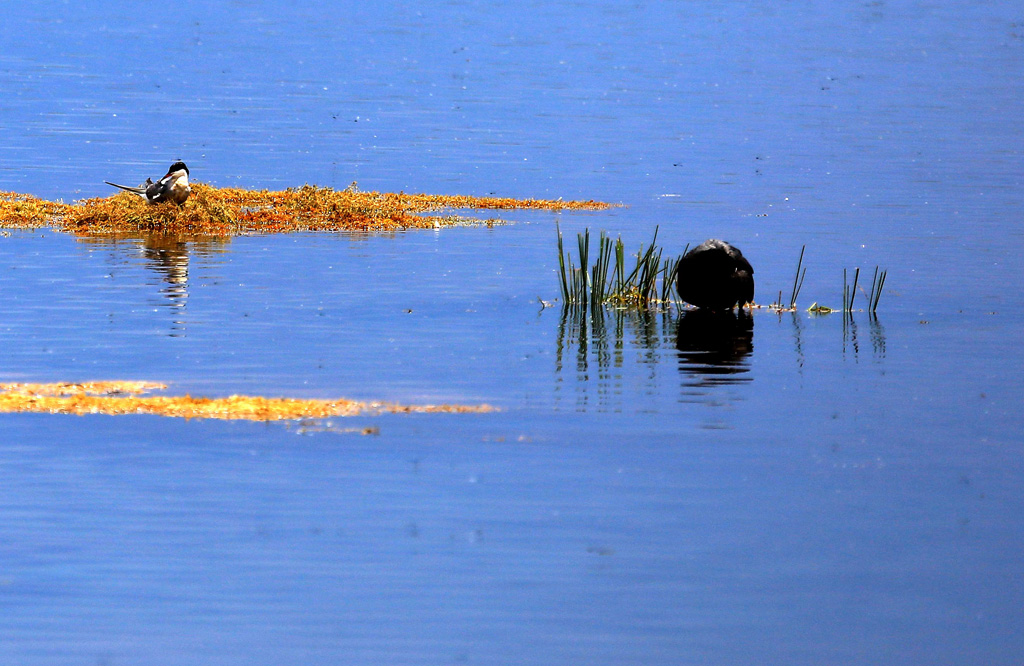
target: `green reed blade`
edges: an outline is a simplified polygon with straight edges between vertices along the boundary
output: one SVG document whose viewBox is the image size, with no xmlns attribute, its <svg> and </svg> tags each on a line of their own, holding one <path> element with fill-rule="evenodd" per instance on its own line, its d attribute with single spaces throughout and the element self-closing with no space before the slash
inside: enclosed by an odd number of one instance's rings
<svg viewBox="0 0 1024 666">
<path fill-rule="evenodd" d="M 615 244 L 616 278 L 615 294 L 621 295 L 624 289 L 625 277 L 625 265 L 624 244 L 620 237 L 618 237 Z"/>
<path fill-rule="evenodd" d="M 670 274 L 670 270 L 673 263 L 673 259 L 665 259 L 663 267 L 660 272 L 662 280 L 662 283 L 660 295 L 660 301 L 667 304 L 670 291 L 671 283 Z"/>
<path fill-rule="evenodd" d="M 578 254 L 580 265 L 575 274 L 574 289 L 574 298 L 576 302 L 581 304 L 587 299 L 588 293 L 587 285 L 589 278 L 588 272 L 589 236 L 589 228 L 582 232 L 578 232 L 577 237 L 577 242 Z"/>
<path fill-rule="evenodd" d="M 563 245 L 563 238 L 558 224 L 556 223 L 557 236 L 558 242 L 558 250 L 560 274 L 560 283 L 563 303 L 568 303 L 570 295 L 569 293 L 566 272 L 565 259 Z"/>
<path fill-rule="evenodd" d="M 796 304 L 796 300 L 802 287 L 803 279 L 806 273 L 806 268 L 803 269 L 803 276 L 801 273 L 802 262 L 805 253 L 806 245 L 803 245 L 801 251 L 798 261 L 790 300 L 790 308 L 795 308 Z M 779 306 L 781 307 L 782 303 L 780 295 Z"/>
<path fill-rule="evenodd" d="M 855 270 L 853 283 L 852 287 L 850 291 L 850 300 L 848 309 L 851 313 L 853 310 L 853 305 L 855 298 L 859 275 L 859 266 Z"/>
<path fill-rule="evenodd" d="M 843 294 L 842 298 L 843 306 L 843 310 L 845 313 L 848 309 L 847 305 L 849 296 L 848 295 L 848 290 L 849 288 L 847 278 L 847 269 L 843 268 Z"/>
<path fill-rule="evenodd" d="M 874 297 L 870 309 L 872 313 L 875 313 L 882 293 L 882 289 L 887 275 L 887 270 L 882 270 L 879 275 L 879 281 L 877 289 L 874 293 Z"/>
</svg>

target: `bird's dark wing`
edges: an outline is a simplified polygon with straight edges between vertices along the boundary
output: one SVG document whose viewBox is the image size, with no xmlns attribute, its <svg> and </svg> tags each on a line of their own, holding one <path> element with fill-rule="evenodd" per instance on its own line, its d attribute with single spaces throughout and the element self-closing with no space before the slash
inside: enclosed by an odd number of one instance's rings
<svg viewBox="0 0 1024 666">
<path fill-rule="evenodd" d="M 169 189 L 170 183 L 170 179 L 166 177 L 154 183 L 149 178 L 147 181 L 148 185 L 145 191 L 146 198 L 152 203 L 156 203 L 164 200 Z"/>
</svg>

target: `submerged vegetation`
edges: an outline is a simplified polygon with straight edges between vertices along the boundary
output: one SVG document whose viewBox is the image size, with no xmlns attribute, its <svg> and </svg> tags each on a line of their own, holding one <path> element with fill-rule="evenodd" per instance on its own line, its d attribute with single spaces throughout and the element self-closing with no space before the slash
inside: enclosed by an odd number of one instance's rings
<svg viewBox="0 0 1024 666">
<path fill-rule="evenodd" d="M 344 190 L 309 185 L 280 191 L 217 188 L 200 183 L 192 183 L 192 195 L 181 207 L 170 204 L 150 205 L 136 195 L 124 192 L 109 197 L 85 199 L 73 204 L 47 201 L 28 195 L 0 191 L 0 227 L 15 228 L 51 227 L 61 231 L 79 234 L 147 233 L 151 232 L 219 236 L 307 231 L 389 231 L 414 228 L 429 228 L 482 221 L 440 213 L 463 209 L 491 209 L 598 210 L 613 205 L 596 201 L 573 201 L 372 192 L 359 191 L 354 185 Z"/>
<path fill-rule="evenodd" d="M 167 388 L 165 384 L 152 382 L 110 381 L 104 382 L 39 384 L 11 383 L 0 384 L 0 413 L 23 412 L 84 415 L 89 414 L 119 415 L 144 414 L 172 417 L 261 421 L 271 421 L 367 415 L 386 413 L 484 413 L 494 411 L 490 405 L 402 405 L 397 403 L 356 401 L 344 399 L 326 400 L 275 398 L 256 396 L 233 396 L 218 398 L 183 396 L 150 396 L 142 394 Z"/>
</svg>

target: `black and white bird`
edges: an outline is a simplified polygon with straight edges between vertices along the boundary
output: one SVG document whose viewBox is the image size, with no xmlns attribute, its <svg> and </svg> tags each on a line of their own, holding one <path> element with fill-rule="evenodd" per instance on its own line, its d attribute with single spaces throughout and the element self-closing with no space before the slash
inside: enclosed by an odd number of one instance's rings
<svg viewBox="0 0 1024 666">
<path fill-rule="evenodd" d="M 682 300 L 701 309 L 725 310 L 754 301 L 754 269 L 738 248 L 719 240 L 711 239 L 691 250 L 681 259 L 676 270 L 675 279 L 677 292 Z"/>
<path fill-rule="evenodd" d="M 154 183 L 151 179 L 147 179 L 145 183 L 138 187 L 133 187 L 116 184 L 108 181 L 103 181 L 107 184 L 139 195 L 151 204 L 170 202 L 181 205 L 187 200 L 191 191 L 189 183 L 189 169 L 183 162 L 178 161 L 170 166 L 166 175 Z"/>
</svg>

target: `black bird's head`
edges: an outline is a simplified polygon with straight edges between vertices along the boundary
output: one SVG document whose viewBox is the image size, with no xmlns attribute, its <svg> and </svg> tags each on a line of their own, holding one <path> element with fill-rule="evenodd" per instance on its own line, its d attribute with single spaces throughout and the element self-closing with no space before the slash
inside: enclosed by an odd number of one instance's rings
<svg viewBox="0 0 1024 666">
<path fill-rule="evenodd" d="M 169 167 L 167 174 L 169 175 L 174 172 L 184 170 L 186 175 L 190 175 L 189 168 L 181 161 L 177 161 Z"/>
</svg>

